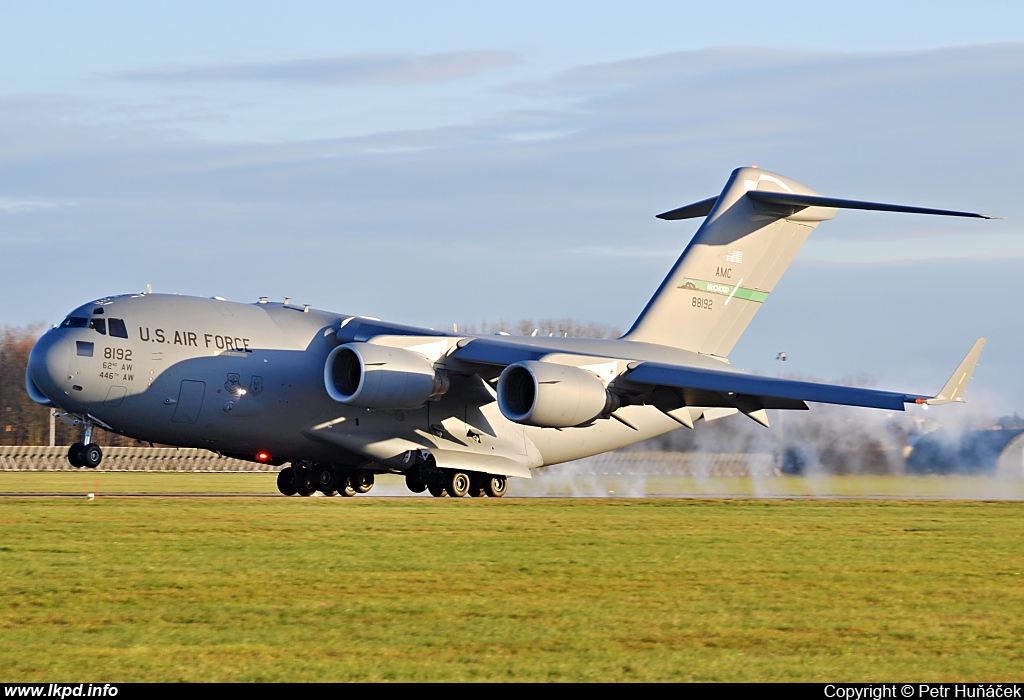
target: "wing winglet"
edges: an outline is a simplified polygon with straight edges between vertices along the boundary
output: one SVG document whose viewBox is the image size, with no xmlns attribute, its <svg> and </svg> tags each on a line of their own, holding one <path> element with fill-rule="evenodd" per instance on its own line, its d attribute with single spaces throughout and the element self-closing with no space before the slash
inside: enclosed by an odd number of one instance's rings
<svg viewBox="0 0 1024 700">
<path fill-rule="evenodd" d="M 953 402 L 965 402 L 963 397 L 981 353 L 986 343 L 986 338 L 980 338 L 976 342 L 939 393 L 933 397 L 915 397 L 914 404 L 941 405 Z"/>
</svg>

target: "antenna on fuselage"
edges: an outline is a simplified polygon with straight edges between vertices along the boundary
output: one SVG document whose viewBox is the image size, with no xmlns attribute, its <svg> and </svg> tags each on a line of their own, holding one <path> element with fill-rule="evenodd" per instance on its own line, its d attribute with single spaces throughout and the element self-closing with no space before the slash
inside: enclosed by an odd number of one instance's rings
<svg viewBox="0 0 1024 700">
<path fill-rule="evenodd" d="M 152 286 L 151 284 L 147 284 L 146 287 L 146 294 L 152 294 Z"/>
</svg>

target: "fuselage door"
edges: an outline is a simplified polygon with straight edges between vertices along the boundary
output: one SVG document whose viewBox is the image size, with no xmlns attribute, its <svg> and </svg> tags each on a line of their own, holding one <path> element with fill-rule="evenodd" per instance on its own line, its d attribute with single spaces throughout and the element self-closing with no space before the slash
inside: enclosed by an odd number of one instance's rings
<svg viewBox="0 0 1024 700">
<path fill-rule="evenodd" d="M 205 383 L 200 381 L 185 380 L 181 382 L 179 395 L 174 413 L 172 417 L 173 422 L 192 424 L 197 421 L 203 402 L 205 390 Z"/>
</svg>

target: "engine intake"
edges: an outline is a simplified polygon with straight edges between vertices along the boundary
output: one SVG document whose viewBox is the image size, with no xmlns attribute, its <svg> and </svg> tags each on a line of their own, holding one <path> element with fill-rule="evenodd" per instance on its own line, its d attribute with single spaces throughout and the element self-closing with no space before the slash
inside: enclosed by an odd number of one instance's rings
<svg viewBox="0 0 1024 700">
<path fill-rule="evenodd" d="M 615 396 L 609 392 L 599 378 L 589 371 L 575 367 L 537 361 L 524 361 L 507 366 L 499 378 L 497 391 L 499 407 L 505 418 L 518 423 L 539 427 L 562 428 L 578 426 L 589 422 L 614 410 L 618 404 Z"/>
<path fill-rule="evenodd" d="M 370 409 L 389 410 L 418 407 L 431 398 L 445 393 L 449 386 L 447 378 L 436 372 L 432 363 L 420 354 L 404 349 L 358 342 L 344 344 L 333 349 L 326 360 L 324 372 L 325 387 L 330 397 L 337 402 Z"/>
</svg>

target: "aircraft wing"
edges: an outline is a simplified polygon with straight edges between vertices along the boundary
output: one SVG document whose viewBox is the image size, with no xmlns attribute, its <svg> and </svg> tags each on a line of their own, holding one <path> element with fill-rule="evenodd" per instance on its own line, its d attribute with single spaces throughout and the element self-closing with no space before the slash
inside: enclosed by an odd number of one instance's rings
<svg viewBox="0 0 1024 700">
<path fill-rule="evenodd" d="M 766 408 L 805 408 L 805 401 L 904 411 L 905 404 L 941 404 L 964 401 L 963 395 L 986 341 L 979 338 L 938 395 L 931 396 L 752 375 L 733 369 L 713 369 L 646 361 L 633 361 L 617 380 L 625 387 L 656 389 L 662 387 L 679 390 L 694 397 L 690 405 L 735 405 L 745 412 Z M 537 360 L 561 352 L 555 349 L 511 340 L 476 338 L 458 348 L 452 355 L 460 361 L 503 367 L 518 362 Z M 707 400 L 717 396 L 715 403 Z"/>
<path fill-rule="evenodd" d="M 871 389 L 767 377 L 747 374 L 735 371 L 721 371 L 686 367 L 649 362 L 638 364 L 623 377 L 627 382 L 651 386 L 714 392 L 731 396 L 743 396 L 758 399 L 764 404 L 772 404 L 780 400 L 807 401 L 894 410 L 904 410 L 904 403 L 915 403 L 920 396 Z"/>
<path fill-rule="evenodd" d="M 486 338 L 474 338 L 460 343 L 453 355 L 456 359 L 466 362 L 503 367 L 517 362 L 531 360 L 541 360 L 544 356 L 561 351 L 554 349 L 521 342 L 499 339 L 493 340 Z"/>
</svg>

